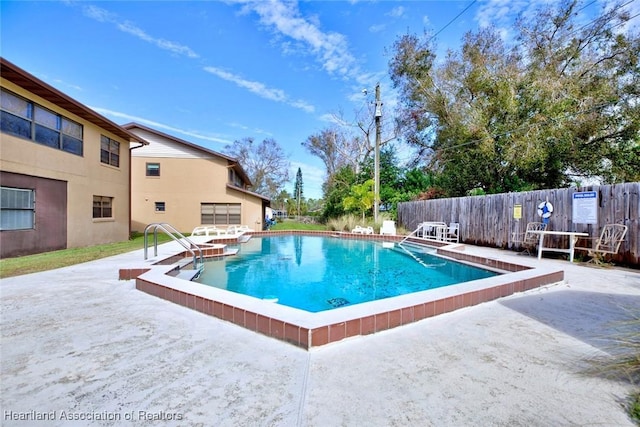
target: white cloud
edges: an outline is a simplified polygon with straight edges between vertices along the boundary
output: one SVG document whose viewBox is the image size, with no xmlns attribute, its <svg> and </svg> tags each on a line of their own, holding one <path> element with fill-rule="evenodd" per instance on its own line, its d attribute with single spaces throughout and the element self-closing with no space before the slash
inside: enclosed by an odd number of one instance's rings
<svg viewBox="0 0 640 427">
<path fill-rule="evenodd" d="M 278 102 L 286 103 L 296 108 L 301 109 L 307 112 L 313 112 L 315 107 L 301 100 L 290 100 L 284 91 L 280 89 L 270 88 L 261 82 L 248 80 L 237 75 L 213 66 L 206 66 L 204 70 L 220 78 L 234 83 L 238 86 L 247 90 L 263 98 Z"/>
<path fill-rule="evenodd" d="M 405 12 L 405 8 L 402 6 L 396 6 L 398 7 L 395 7 L 389 12 L 385 15 L 395 18 L 399 18 L 404 16 Z"/>
<path fill-rule="evenodd" d="M 273 29 L 279 34 L 290 38 L 306 46 L 329 74 L 336 74 L 344 76 L 350 76 L 356 73 L 355 59 L 350 52 L 347 38 L 343 35 L 335 32 L 324 32 L 320 29 L 316 19 L 307 20 L 302 17 L 298 8 L 297 3 L 274 0 L 267 1 L 261 0 L 239 1 L 244 5 L 243 12 L 253 11 L 259 15 L 261 23 L 267 27 Z"/>
<path fill-rule="evenodd" d="M 153 44 L 159 48 L 177 54 L 186 56 L 190 58 L 199 58 L 198 54 L 188 47 L 179 43 L 159 38 L 155 38 L 149 35 L 143 30 L 132 23 L 128 21 L 121 21 L 116 14 L 112 13 L 105 9 L 92 5 L 82 5 L 84 15 L 100 22 L 102 22 L 114 24 L 120 31 L 130 34 L 146 42 Z"/>
<path fill-rule="evenodd" d="M 82 87 L 79 86 L 74 84 L 71 84 L 59 79 L 54 79 L 56 80 L 53 80 L 56 84 L 70 88 L 75 90 L 81 92 L 83 91 Z"/>
<path fill-rule="evenodd" d="M 162 129 L 174 133 L 206 141 L 213 142 L 220 144 L 230 144 L 234 141 L 217 137 L 204 135 L 200 133 L 173 127 L 157 122 L 136 116 L 135 116 L 98 107 L 88 107 L 100 114 L 107 116 L 147 125 L 156 129 Z"/>
</svg>

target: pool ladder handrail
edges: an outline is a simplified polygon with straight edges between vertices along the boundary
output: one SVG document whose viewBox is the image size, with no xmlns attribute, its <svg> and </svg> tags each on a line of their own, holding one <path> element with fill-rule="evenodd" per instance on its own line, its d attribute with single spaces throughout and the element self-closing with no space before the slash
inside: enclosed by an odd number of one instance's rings
<svg viewBox="0 0 640 427">
<path fill-rule="evenodd" d="M 398 247 L 402 249 L 404 251 L 411 257 L 425 268 L 433 268 L 433 265 L 429 265 L 419 258 L 413 253 L 400 244 L 398 244 Z"/>
<path fill-rule="evenodd" d="M 427 264 L 422 260 L 418 258 L 418 257 L 403 246 L 403 242 L 404 243 L 411 237 L 423 228 L 421 223 L 416 229 L 404 238 L 398 243 L 398 247 L 402 249 L 404 251 L 411 257 L 425 268 L 432 268 L 432 266 Z"/>
<path fill-rule="evenodd" d="M 403 243 L 415 234 L 422 229 L 422 224 L 420 224 L 415 230 L 403 238 L 399 243 L 400 246 Z"/>
<path fill-rule="evenodd" d="M 148 256 L 148 233 L 151 228 L 153 228 L 154 236 L 154 256 L 158 257 L 158 248 L 157 250 L 158 242 L 157 233 L 159 229 L 169 236 L 175 241 L 179 243 L 185 249 L 190 252 L 193 257 L 193 265 L 195 270 L 198 270 L 198 275 L 204 270 L 204 259 L 202 249 L 196 244 L 181 233 L 168 223 L 151 223 L 144 229 L 144 259 L 147 260 Z M 199 257 L 193 249 L 194 246 L 199 251 Z M 179 238 L 174 235 L 178 234 Z M 188 242 L 189 244 L 184 243 L 184 241 Z"/>
</svg>

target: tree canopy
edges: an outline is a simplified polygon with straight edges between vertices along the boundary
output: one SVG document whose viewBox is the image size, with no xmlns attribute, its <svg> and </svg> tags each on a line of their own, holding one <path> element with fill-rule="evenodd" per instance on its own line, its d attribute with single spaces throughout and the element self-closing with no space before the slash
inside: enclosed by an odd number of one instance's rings
<svg viewBox="0 0 640 427">
<path fill-rule="evenodd" d="M 273 139 L 266 139 L 259 143 L 255 143 L 254 138 L 248 137 L 241 140 L 236 140 L 233 144 L 225 146 L 224 151 L 227 154 L 237 159 L 248 175 L 252 183 L 251 191 L 264 195 L 272 199 L 277 198 L 279 194 L 289 180 L 289 175 L 290 163 L 280 145 Z"/>
<path fill-rule="evenodd" d="M 508 46 L 494 27 L 467 33 L 460 51 L 449 51 L 444 61 L 436 62 L 434 38 L 427 34 L 401 36 L 394 45 L 390 68 L 391 78 L 403 97 L 399 115 L 405 140 L 419 150 L 420 156 L 428 159 L 429 168 L 438 175 L 438 183 L 448 195 L 463 195 L 475 188 L 491 193 L 566 186 L 583 178 L 597 177 L 604 183 L 640 180 L 640 39 L 638 34 L 621 32 L 620 26 L 630 18 L 622 5 L 608 5 L 596 19 L 581 26 L 578 21 L 580 5 L 577 1 L 565 1 L 539 10 L 536 16 L 517 19 L 514 30 L 517 35 L 513 43 Z"/>
</svg>

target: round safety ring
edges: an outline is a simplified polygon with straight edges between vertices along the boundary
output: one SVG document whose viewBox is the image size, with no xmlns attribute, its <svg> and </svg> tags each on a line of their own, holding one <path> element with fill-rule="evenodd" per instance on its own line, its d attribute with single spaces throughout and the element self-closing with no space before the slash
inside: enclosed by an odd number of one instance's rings
<svg viewBox="0 0 640 427">
<path fill-rule="evenodd" d="M 545 202 L 541 202 L 538 206 L 537 212 L 538 216 L 539 216 L 546 219 L 550 217 L 553 212 L 553 206 L 550 202 L 546 201 Z"/>
</svg>

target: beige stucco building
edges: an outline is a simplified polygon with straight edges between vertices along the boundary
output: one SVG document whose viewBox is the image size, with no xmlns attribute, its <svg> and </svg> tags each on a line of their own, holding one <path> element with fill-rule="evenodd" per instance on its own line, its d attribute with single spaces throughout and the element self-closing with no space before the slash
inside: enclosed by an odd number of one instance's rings
<svg viewBox="0 0 640 427">
<path fill-rule="evenodd" d="M 245 225 L 252 229 L 261 230 L 266 209 L 271 202 L 268 198 L 247 190 L 251 183 L 245 172 L 236 159 L 163 133 L 136 123 L 129 123 L 122 127 L 150 144 L 132 151 L 132 230 L 142 232 L 147 225 L 154 223 L 167 223 L 183 233 L 191 232 L 196 226 L 213 225 L 223 228 L 230 225 Z"/>
<path fill-rule="evenodd" d="M 1 186 L 0 235 L 0 256 L 7 257 L 128 240 L 130 232 L 130 147 L 145 145 L 145 141 L 1 57 L 1 75 L 0 182 Z"/>
</svg>

